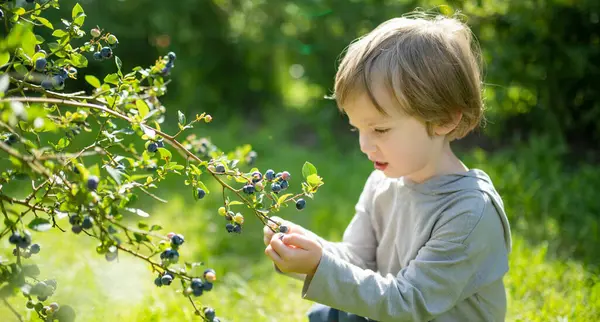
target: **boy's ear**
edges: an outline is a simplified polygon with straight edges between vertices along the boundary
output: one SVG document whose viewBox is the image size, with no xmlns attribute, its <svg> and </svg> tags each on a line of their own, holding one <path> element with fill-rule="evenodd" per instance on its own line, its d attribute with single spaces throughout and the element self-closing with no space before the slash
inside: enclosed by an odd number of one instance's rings
<svg viewBox="0 0 600 322">
<path fill-rule="evenodd" d="M 434 126 L 434 131 L 435 135 L 441 136 L 446 135 L 453 131 L 458 125 L 462 118 L 462 112 L 458 112 L 454 113 L 451 122 L 442 125 L 438 125 Z"/>
</svg>

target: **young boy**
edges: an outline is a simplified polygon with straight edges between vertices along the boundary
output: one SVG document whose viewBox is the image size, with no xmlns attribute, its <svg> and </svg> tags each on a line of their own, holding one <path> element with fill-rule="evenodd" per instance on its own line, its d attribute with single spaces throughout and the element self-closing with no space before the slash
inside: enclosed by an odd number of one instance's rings
<svg viewBox="0 0 600 322">
<path fill-rule="evenodd" d="M 508 255 L 511 249 L 510 227 L 503 208 L 503 203 L 488 175 L 480 169 L 468 169 L 452 152 L 449 142 L 463 137 L 477 126 L 483 118 L 482 83 L 478 61 L 480 55 L 472 41 L 470 29 L 455 18 L 402 17 L 389 20 L 349 46 L 335 78 L 335 97 L 340 109 L 347 114 L 351 125 L 358 131 L 361 151 L 374 163 L 375 169 L 368 178 L 355 208 L 355 214 L 344 234 L 342 242 L 330 242 L 297 225 L 280 219 L 290 230 L 284 235 L 274 234 L 265 226 L 265 252 L 273 261 L 278 271 L 301 278 L 304 282 L 302 297 L 317 303 L 309 313 L 309 321 L 504 321 L 507 307 L 503 277 L 508 270 Z"/>
</svg>

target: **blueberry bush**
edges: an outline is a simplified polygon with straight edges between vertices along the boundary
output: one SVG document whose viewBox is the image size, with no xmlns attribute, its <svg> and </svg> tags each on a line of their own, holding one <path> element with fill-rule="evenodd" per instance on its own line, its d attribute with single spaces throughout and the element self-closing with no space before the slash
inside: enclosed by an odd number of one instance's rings
<svg viewBox="0 0 600 322">
<path fill-rule="evenodd" d="M 224 201 L 216 211 L 223 220 L 223 233 L 242 234 L 246 214 L 255 217 L 274 231 L 287 232 L 287 228 L 270 216 L 292 203 L 298 211 L 306 207 L 306 198 L 313 198 L 323 181 L 312 164 L 305 161 L 296 193 L 292 193 L 292 175 L 287 171 L 261 170 L 253 166 L 257 155 L 248 144 L 241 145 L 228 152 L 222 151 L 208 139 L 189 132 L 202 123 L 210 123 L 213 117 L 203 112 L 190 120 L 180 110 L 172 114 L 159 100 L 166 92 L 177 57 L 174 52 L 158 57 L 153 65 L 124 71 L 118 55 L 118 37 L 98 26 L 84 30 L 85 12 L 79 3 L 73 7 L 71 16 L 55 22 L 44 18 L 45 11 L 59 8 L 59 0 L 23 1 L 0 1 L 0 18 L 7 35 L 0 42 L 0 155 L 3 166 L 0 171 L 0 211 L 4 221 L 0 228 L 0 239 L 13 250 L 9 258 L 0 257 L 0 297 L 20 321 L 23 317 L 6 301 L 10 297 L 22 295 L 28 309 L 34 310 L 40 319 L 48 321 L 70 321 L 75 319 L 75 309 L 66 303 L 52 302 L 52 296 L 60 290 L 56 279 L 41 271 L 35 262 L 35 255 L 53 246 L 36 244 L 36 234 L 53 229 L 61 230 L 67 239 L 69 234 L 84 234 L 98 241 L 95 252 L 110 262 L 125 254 L 146 262 L 156 275 L 153 283 L 158 287 L 174 287 L 189 300 L 196 314 L 205 321 L 218 321 L 215 310 L 200 301 L 202 294 L 212 290 L 218 274 L 198 260 L 180 258 L 178 250 L 185 246 L 186 238 L 159 225 L 147 225 L 142 219 L 151 215 L 136 205 L 140 193 L 162 202 L 168 202 L 159 197 L 161 182 L 171 176 L 180 176 L 198 202 L 211 195 L 205 180 L 214 180 L 223 188 L 213 194 Z M 114 65 L 115 72 L 102 77 L 83 72 L 91 60 Z M 81 77 L 90 85 L 90 91 L 67 92 L 64 87 L 69 81 Z M 165 133 L 160 126 L 170 116 L 175 116 L 179 130 L 173 134 Z M 52 37 L 42 37 L 40 31 L 49 29 Z"/>
</svg>

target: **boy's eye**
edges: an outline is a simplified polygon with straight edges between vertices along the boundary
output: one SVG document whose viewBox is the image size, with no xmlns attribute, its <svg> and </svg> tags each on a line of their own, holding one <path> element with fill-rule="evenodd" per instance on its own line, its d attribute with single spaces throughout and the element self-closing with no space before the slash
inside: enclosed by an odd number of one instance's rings
<svg viewBox="0 0 600 322">
<path fill-rule="evenodd" d="M 389 129 L 375 129 L 374 131 L 377 133 L 381 134 L 385 133 L 389 131 Z"/>
</svg>

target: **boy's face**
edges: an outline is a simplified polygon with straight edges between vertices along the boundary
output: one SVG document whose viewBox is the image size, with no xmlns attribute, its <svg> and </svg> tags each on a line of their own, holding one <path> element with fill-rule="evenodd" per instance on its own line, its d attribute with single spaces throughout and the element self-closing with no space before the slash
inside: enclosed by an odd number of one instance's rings
<svg viewBox="0 0 600 322">
<path fill-rule="evenodd" d="M 443 136 L 437 136 L 429 137 L 425 125 L 414 118 L 397 112 L 390 116 L 384 115 L 378 111 L 369 98 L 368 94 L 364 93 L 350 100 L 343 106 L 349 118 L 349 122 L 359 133 L 360 148 L 374 164 L 375 168 L 383 171 L 387 177 L 394 178 L 405 176 L 415 180 L 426 175 L 435 168 L 435 159 L 438 158 L 443 148 Z M 392 106 L 391 98 L 375 91 L 378 103 L 385 107 Z"/>
</svg>

